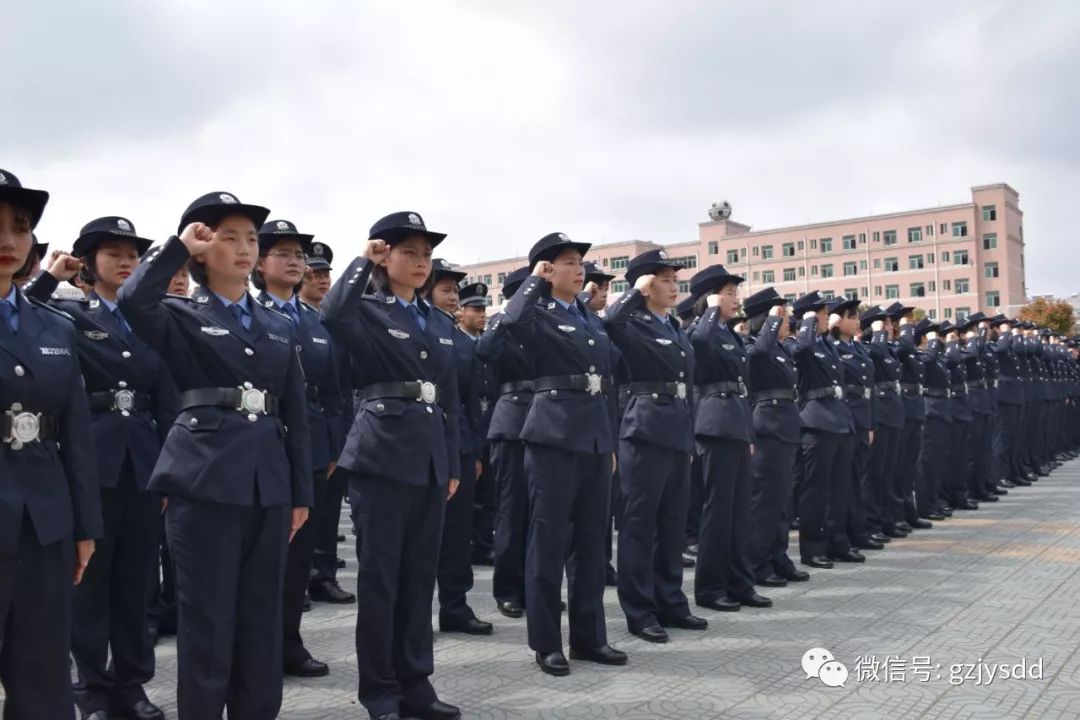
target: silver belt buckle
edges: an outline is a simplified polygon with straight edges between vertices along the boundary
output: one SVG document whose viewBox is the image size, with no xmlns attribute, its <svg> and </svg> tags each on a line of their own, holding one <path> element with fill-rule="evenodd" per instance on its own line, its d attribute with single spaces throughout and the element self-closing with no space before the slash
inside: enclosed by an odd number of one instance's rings
<svg viewBox="0 0 1080 720">
<path fill-rule="evenodd" d="M 587 387 L 587 392 L 591 395 L 597 395 L 602 393 L 603 386 L 602 385 L 602 378 L 599 374 L 593 373 L 586 374 L 588 384 Z"/>
<path fill-rule="evenodd" d="M 4 438 L 4 442 L 9 444 L 13 450 L 19 450 L 27 443 L 38 441 L 40 437 L 40 415 L 28 412 L 20 412 L 21 406 L 15 405 L 12 410 L 6 413 L 11 421 L 11 429 L 8 437 Z"/>
<path fill-rule="evenodd" d="M 864 399 L 871 399 L 872 397 L 872 389 L 866 386 L 863 390 L 863 395 Z"/>
<path fill-rule="evenodd" d="M 685 399 L 687 396 L 687 388 L 686 383 L 682 382 L 676 382 L 676 397 L 679 399 Z"/>
<path fill-rule="evenodd" d="M 266 410 L 266 398 L 265 391 L 251 388 L 242 389 L 241 401 L 239 410 L 251 414 L 265 414 Z"/>
<path fill-rule="evenodd" d="M 437 397 L 437 390 L 435 384 L 431 382 L 421 382 L 421 400 L 427 404 L 435 404 Z"/>
<path fill-rule="evenodd" d="M 133 391 L 125 389 L 114 392 L 114 409 L 125 412 L 129 412 L 134 409 L 135 401 L 135 396 Z"/>
<path fill-rule="evenodd" d="M 895 384 L 895 389 L 896 393 L 898 396 L 902 395 L 901 381 L 896 381 Z"/>
<path fill-rule="evenodd" d="M 835 398 L 839 399 L 843 399 L 844 395 L 843 387 L 838 386 L 834 386 L 833 391 L 834 389 L 834 394 Z"/>
</svg>

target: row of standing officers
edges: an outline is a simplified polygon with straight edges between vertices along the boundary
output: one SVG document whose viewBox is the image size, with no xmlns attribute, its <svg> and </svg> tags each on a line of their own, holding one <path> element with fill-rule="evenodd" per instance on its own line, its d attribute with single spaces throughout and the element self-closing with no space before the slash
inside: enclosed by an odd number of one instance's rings
<svg viewBox="0 0 1080 720">
<path fill-rule="evenodd" d="M 858 310 L 858 300 L 803 296 L 790 309 L 771 287 L 739 302 L 740 278 L 715 265 L 692 276 L 690 301 L 677 308 L 679 265 L 657 249 L 633 258 L 625 275 L 632 288 L 605 308 L 608 276 L 582 260 L 591 247 L 557 232 L 543 237 L 504 285 L 507 305 L 485 325 L 485 289 L 432 255 L 445 235 L 429 230 L 418 212 L 391 213 L 372 226 L 365 248 L 328 291 L 331 250 L 291 224 L 226 192 L 207 193 L 185 209 L 174 237 L 154 249 L 124 216 L 102 217 L 85 225 L 70 254 L 56 254 L 42 274 L 33 231 L 49 198 L 0 170 L 0 399 L 4 410 L 0 548 L 0 676 L 6 693 L 5 718 L 63 717 L 75 702 L 83 718 L 163 718 L 143 691 L 155 668 L 147 603 L 159 584 L 158 553 L 164 539 L 177 608 L 179 717 L 272 718 L 280 710 L 283 673 L 313 677 L 329 671 L 305 649 L 299 625 L 305 598 L 357 604 L 356 638 L 360 701 L 373 718 L 456 718 L 461 713 L 433 690 L 431 606 L 437 585 L 441 631 L 486 635 L 494 630 L 470 608 L 475 510 L 484 505 L 481 476 L 495 489 L 493 594 L 502 615 L 527 618 L 529 644 L 542 671 L 565 676 L 572 660 L 621 666 L 628 656 L 607 644 L 604 582 L 615 582 L 630 633 L 650 642 L 668 642 L 670 629 L 705 630 L 683 591 L 683 568 L 694 565 L 694 604 L 720 612 L 772 604 L 755 590 L 809 579 L 788 556 L 788 527 L 798 525 L 800 563 L 813 569 L 866 560 L 861 553 L 1044 476 L 1076 448 L 1076 351 L 1022 323 L 977 315 L 955 324 L 913 320 L 907 306 Z M 346 491 L 354 520 L 358 579 L 355 598 L 335 581 L 338 512 Z M 86 298 L 68 301 L 52 294 L 61 280 L 78 280 Z M 619 531 L 615 571 L 610 565 L 612 516 Z M 197 282 L 193 293 L 173 292 L 185 272 Z M 569 620 L 569 658 L 564 654 L 561 615 Z M 68 653 L 78 674 L 70 684 Z"/>
</svg>

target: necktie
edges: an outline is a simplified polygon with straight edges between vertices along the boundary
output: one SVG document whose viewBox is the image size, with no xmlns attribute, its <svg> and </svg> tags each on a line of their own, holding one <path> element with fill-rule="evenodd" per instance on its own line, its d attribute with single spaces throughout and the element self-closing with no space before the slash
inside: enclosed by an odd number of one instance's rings
<svg viewBox="0 0 1080 720">
<path fill-rule="evenodd" d="M 291 303 L 287 303 L 282 308 L 283 312 L 291 319 L 294 324 L 299 324 L 300 317 L 297 309 L 295 305 Z"/>
<path fill-rule="evenodd" d="M 407 307 L 414 320 L 422 331 L 426 331 L 426 319 L 420 311 L 419 307 L 415 304 L 409 304 Z"/>
<path fill-rule="evenodd" d="M 14 334 L 16 331 L 14 320 L 14 313 L 15 309 L 11 304 L 4 300 L 0 300 L 0 318 L 4 323 L 5 326 Z"/>
<path fill-rule="evenodd" d="M 130 326 L 127 321 L 120 308 L 116 307 L 112 312 L 118 323 L 124 332 L 126 336 L 130 336 L 132 331 Z"/>
<path fill-rule="evenodd" d="M 568 311 L 571 315 L 578 326 L 587 330 L 585 319 L 581 313 L 576 303 L 574 303 L 568 306 Z"/>
<path fill-rule="evenodd" d="M 230 312 L 238 322 L 243 326 L 245 330 L 250 329 L 250 317 L 243 307 L 235 303 L 228 306 Z"/>
</svg>

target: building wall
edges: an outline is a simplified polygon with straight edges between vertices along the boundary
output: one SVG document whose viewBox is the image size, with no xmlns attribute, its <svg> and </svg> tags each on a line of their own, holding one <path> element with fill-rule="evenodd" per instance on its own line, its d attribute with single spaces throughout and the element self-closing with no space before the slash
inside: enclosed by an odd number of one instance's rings
<svg viewBox="0 0 1080 720">
<path fill-rule="evenodd" d="M 885 303 L 897 299 L 924 309 L 933 317 L 946 318 L 978 310 L 1014 313 L 1025 303 L 1023 217 L 1017 192 L 1005 183 L 972 188 L 970 203 L 755 232 L 749 226 L 728 219 L 698 223 L 698 240 L 664 246 L 670 257 L 685 257 L 690 267 L 679 276 L 685 281 L 703 267 L 719 263 L 746 278 L 739 291 L 743 297 L 773 284 L 781 295 L 793 298 L 815 289 L 830 295 L 855 294 L 868 303 Z M 587 256 L 618 277 L 632 256 L 660 245 L 637 240 L 594 247 Z M 528 262 L 525 257 L 464 267 L 472 280 L 490 280 L 492 305 L 502 302 L 500 275 Z M 612 291 L 620 292 L 625 286 L 616 279 Z"/>
</svg>

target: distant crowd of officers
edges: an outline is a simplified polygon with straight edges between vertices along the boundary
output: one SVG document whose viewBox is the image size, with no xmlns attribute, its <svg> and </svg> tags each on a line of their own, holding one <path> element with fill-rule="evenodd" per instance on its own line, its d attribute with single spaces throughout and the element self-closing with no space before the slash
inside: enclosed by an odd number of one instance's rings
<svg viewBox="0 0 1080 720">
<path fill-rule="evenodd" d="M 67 252 L 52 252 L 33 235 L 49 197 L 0 169 L 0 669 L 5 720 L 71 717 L 73 703 L 84 720 L 165 718 L 146 695 L 158 636 L 177 635 L 179 718 L 186 720 L 275 718 L 281 707 L 283 675 L 314 677 L 331 671 L 304 647 L 300 617 L 311 602 L 355 603 L 358 698 L 372 718 L 454 719 L 462 714 L 433 690 L 432 606 L 437 586 L 439 631 L 487 635 L 495 630 L 470 607 L 474 563 L 493 565 L 493 601 L 506 618 L 523 618 L 539 670 L 562 677 L 575 661 L 623 666 L 629 657 L 608 643 L 603 589 L 614 585 L 631 634 L 658 644 L 709 627 L 684 593 L 683 571 L 693 569 L 693 605 L 718 612 L 773 605 L 757 590 L 810 580 L 807 570 L 867 561 L 864 554 L 1039 480 L 1080 449 L 1080 368 L 1076 341 L 1001 314 L 935 322 L 898 303 L 864 308 L 858 298 L 824 298 L 814 291 L 790 303 L 770 287 L 740 299 L 740 277 L 714 265 L 690 277 L 690 298 L 678 302 L 681 265 L 655 249 L 632 258 L 624 275 L 631 290 L 609 299 L 611 277 L 585 258 L 591 246 L 555 232 L 540 239 L 502 287 L 507 303 L 487 318 L 487 288 L 432 254 L 443 239 L 415 212 L 392 213 L 372 225 L 362 251 L 330 285 L 332 249 L 286 221 L 225 191 L 204 194 L 184 210 L 175 235 L 156 247 L 124 216 L 89 221 Z M 358 579 L 355 595 L 337 583 L 342 499 L 351 507 Z M 75 300 L 56 292 L 65 280 L 84 291 Z M 790 529 L 798 529 L 798 566 L 789 551 Z M 562 614 L 569 622 L 569 653 L 564 655 Z"/>
</svg>

